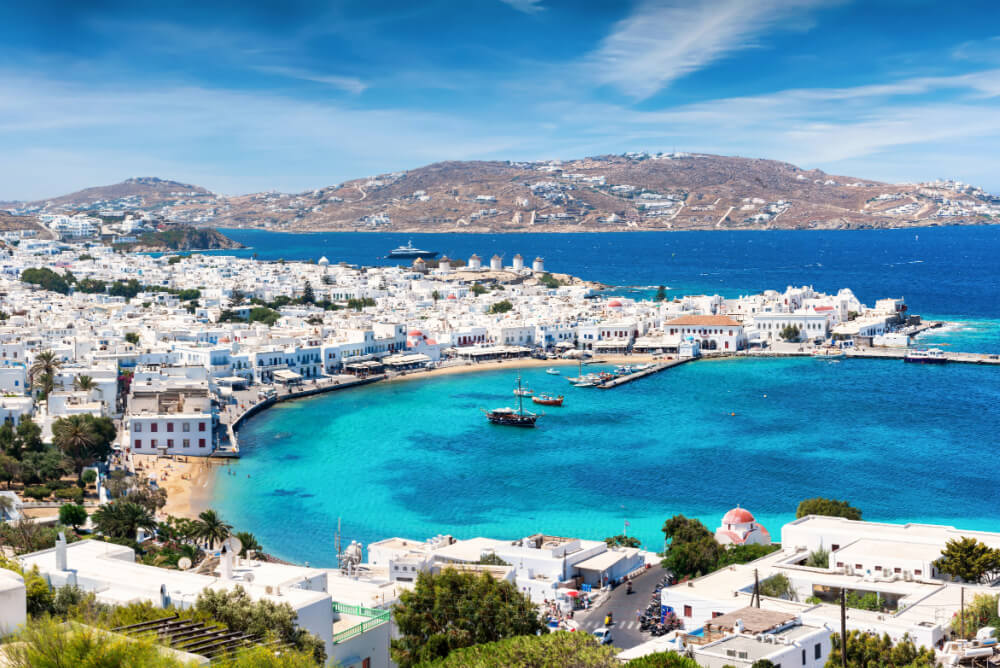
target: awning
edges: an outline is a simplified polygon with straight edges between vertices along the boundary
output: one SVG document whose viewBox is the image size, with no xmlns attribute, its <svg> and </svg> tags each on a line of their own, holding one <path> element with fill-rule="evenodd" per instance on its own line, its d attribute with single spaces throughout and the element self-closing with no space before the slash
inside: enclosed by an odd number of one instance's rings
<svg viewBox="0 0 1000 668">
<path fill-rule="evenodd" d="M 595 556 L 575 564 L 576 569 L 603 572 L 611 568 L 626 556 L 624 553 L 609 550 Z"/>
<path fill-rule="evenodd" d="M 217 378 L 215 382 L 220 385 L 230 385 L 245 384 L 249 382 L 248 379 L 236 376 L 232 376 L 226 377 Z"/>
<path fill-rule="evenodd" d="M 278 370 L 273 373 L 273 377 L 277 380 L 285 382 L 290 382 L 302 380 L 303 376 L 289 370 Z"/>
<path fill-rule="evenodd" d="M 398 354 L 383 358 L 382 362 L 387 365 L 392 366 L 400 366 L 412 364 L 425 364 L 431 361 L 430 357 L 424 354 Z"/>
</svg>

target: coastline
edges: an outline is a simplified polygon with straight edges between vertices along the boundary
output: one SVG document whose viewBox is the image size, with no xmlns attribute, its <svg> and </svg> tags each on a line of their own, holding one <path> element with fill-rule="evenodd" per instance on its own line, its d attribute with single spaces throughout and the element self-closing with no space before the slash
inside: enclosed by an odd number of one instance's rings
<svg viewBox="0 0 1000 668">
<path fill-rule="evenodd" d="M 170 515 L 195 519 L 199 513 L 212 506 L 217 468 L 231 465 L 232 459 L 211 457 L 188 457 L 185 462 L 177 459 L 156 462 L 156 456 L 142 455 L 137 463 L 141 463 L 143 472 L 155 478 L 158 484 L 167 490 L 167 503 L 160 512 L 165 516 Z M 507 360 L 466 364 L 401 374 L 387 378 L 378 383 L 396 383 L 480 372 L 529 368 L 576 368 L 577 360 L 541 360 L 533 358 L 518 358 Z M 651 355 L 641 354 L 623 355 L 600 355 L 595 361 L 610 365 L 648 362 L 653 360 Z M 307 399 L 324 395 L 319 394 L 300 398 Z"/>
</svg>

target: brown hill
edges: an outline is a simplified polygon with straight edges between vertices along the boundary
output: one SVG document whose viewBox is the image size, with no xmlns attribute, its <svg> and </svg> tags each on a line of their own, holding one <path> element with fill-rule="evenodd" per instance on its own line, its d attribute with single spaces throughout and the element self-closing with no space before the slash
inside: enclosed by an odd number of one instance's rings
<svg viewBox="0 0 1000 668">
<path fill-rule="evenodd" d="M 893 184 L 808 170 L 778 161 L 697 154 L 658 154 L 634 153 L 561 161 L 522 162 L 496 161 L 442 162 L 412 170 L 365 178 L 299 194 L 270 192 L 231 197 L 216 196 L 203 189 L 156 179 L 134 179 L 102 189 L 90 189 L 50 201 L 44 208 L 80 206 L 94 208 L 110 206 L 119 210 L 131 207 L 157 212 L 176 222 L 223 227 L 251 227 L 293 231 L 358 230 L 405 232 L 517 232 L 718 229 L 821 229 L 922 226 L 1000 221 L 1000 198 L 959 183 Z"/>
</svg>

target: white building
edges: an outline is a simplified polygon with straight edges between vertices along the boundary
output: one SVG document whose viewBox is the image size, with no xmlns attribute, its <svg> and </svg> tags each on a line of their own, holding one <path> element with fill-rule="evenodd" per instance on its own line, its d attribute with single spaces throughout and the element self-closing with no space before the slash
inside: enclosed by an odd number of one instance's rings
<svg viewBox="0 0 1000 668">
<path fill-rule="evenodd" d="M 699 342 L 700 352 L 719 351 L 735 351 L 743 349 L 747 343 L 743 325 L 727 316 L 709 315 L 689 315 L 670 320 L 663 325 L 666 334 L 671 337 L 676 336 L 683 340 L 692 337 Z"/>
<path fill-rule="evenodd" d="M 771 538 L 769 532 L 755 520 L 754 516 L 747 510 L 738 506 L 725 514 L 720 525 L 715 532 L 716 541 L 724 545 L 747 545 L 752 544 L 771 545 Z"/>
</svg>

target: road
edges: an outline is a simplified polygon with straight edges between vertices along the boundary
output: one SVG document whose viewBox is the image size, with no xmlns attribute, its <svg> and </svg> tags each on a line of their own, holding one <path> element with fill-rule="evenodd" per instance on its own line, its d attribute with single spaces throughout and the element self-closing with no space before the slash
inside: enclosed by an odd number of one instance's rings
<svg viewBox="0 0 1000 668">
<path fill-rule="evenodd" d="M 612 630 L 613 645 L 621 649 L 627 649 L 652 639 L 651 634 L 640 632 L 636 616 L 636 609 L 644 611 L 656 586 L 666 573 L 658 563 L 633 580 L 633 594 L 627 595 L 627 586 L 620 586 L 611 592 L 607 600 L 597 608 L 585 613 L 577 612 L 575 618 L 581 628 L 589 633 L 603 625 L 605 616 L 611 611 L 614 622 Z"/>
</svg>

